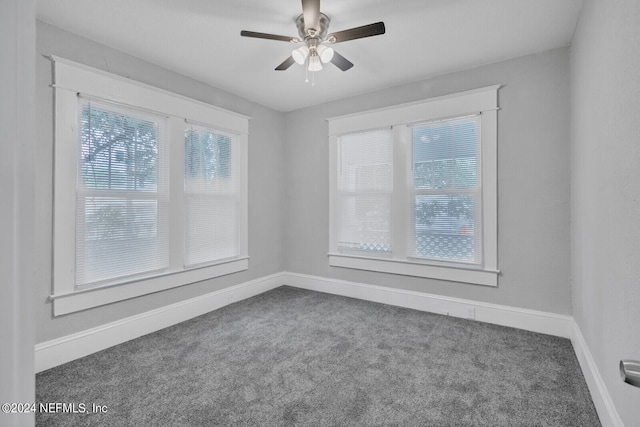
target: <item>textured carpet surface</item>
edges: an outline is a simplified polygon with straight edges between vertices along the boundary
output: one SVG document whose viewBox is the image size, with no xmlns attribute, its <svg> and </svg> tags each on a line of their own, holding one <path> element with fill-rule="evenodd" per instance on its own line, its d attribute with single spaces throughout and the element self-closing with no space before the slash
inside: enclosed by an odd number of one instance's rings
<svg viewBox="0 0 640 427">
<path fill-rule="evenodd" d="M 89 412 L 94 404 L 106 406 L 107 413 L 37 413 L 36 420 L 39 426 L 92 425 L 103 426 L 307 426 L 597 426 L 601 425 L 570 343 L 567 339 L 293 288 L 286 286 L 38 374 L 36 378 L 36 402 L 84 405 Z"/>
</svg>

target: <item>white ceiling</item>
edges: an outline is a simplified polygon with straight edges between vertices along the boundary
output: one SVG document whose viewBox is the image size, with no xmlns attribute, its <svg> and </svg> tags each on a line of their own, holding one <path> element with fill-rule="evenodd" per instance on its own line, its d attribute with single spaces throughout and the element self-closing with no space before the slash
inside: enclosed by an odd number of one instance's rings
<svg viewBox="0 0 640 427">
<path fill-rule="evenodd" d="M 289 111 L 484 64 L 569 45 L 583 0 L 342 0 L 321 0 L 321 11 L 331 18 L 329 33 L 379 21 L 385 21 L 386 34 L 337 44 L 332 47 L 356 65 L 343 73 L 331 63 L 315 75 L 315 87 L 304 83 L 305 67 L 295 64 L 286 71 L 274 71 L 275 67 L 288 57 L 294 45 L 284 42 L 240 37 L 241 29 L 297 37 L 294 20 L 301 12 L 301 2 L 296 0 L 37 0 L 38 19 L 203 82 L 231 92 L 279 111 Z"/>
</svg>

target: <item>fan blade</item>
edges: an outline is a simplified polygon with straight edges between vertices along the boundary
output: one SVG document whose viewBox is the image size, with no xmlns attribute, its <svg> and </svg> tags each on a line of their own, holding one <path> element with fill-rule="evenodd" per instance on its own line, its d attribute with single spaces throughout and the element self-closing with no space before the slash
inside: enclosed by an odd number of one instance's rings
<svg viewBox="0 0 640 427">
<path fill-rule="evenodd" d="M 337 66 L 339 68 L 343 71 L 346 71 L 353 67 L 354 64 L 338 53 L 334 51 L 334 54 L 330 62 Z"/>
<path fill-rule="evenodd" d="M 306 34 L 308 29 L 315 29 L 316 31 L 320 31 L 320 26 L 319 22 L 320 18 L 320 0 L 302 0 L 302 5 L 305 28 L 304 29 Z"/>
<path fill-rule="evenodd" d="M 370 24 L 341 31 L 330 34 L 326 37 L 326 41 L 330 43 L 337 43 L 351 40 L 373 36 L 380 35 L 385 33 L 385 27 L 384 22 L 379 22 Z"/>
<path fill-rule="evenodd" d="M 243 30 L 240 35 L 244 37 L 249 37 L 265 39 L 281 41 L 292 42 L 299 42 L 299 38 L 271 34 L 267 33 L 263 33 Z"/>
<path fill-rule="evenodd" d="M 277 67 L 274 70 L 281 71 L 288 69 L 295 61 L 291 55 L 289 58 L 288 58 L 282 63 Z"/>
</svg>

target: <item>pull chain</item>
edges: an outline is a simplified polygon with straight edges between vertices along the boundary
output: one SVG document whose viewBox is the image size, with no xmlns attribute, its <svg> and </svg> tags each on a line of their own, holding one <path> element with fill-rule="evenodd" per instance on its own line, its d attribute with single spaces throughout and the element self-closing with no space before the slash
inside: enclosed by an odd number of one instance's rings
<svg viewBox="0 0 640 427">
<path fill-rule="evenodd" d="M 305 65 L 305 83 L 309 83 L 308 73 L 309 61 L 310 61 L 309 56 L 306 58 Z"/>
</svg>

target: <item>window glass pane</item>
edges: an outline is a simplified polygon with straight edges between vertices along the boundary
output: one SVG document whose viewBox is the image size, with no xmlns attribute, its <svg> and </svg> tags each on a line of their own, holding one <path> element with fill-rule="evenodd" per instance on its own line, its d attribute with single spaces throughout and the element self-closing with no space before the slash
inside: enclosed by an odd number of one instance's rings
<svg viewBox="0 0 640 427">
<path fill-rule="evenodd" d="M 200 185 L 202 189 L 207 189 L 212 182 L 225 180 L 231 177 L 232 154 L 231 145 L 232 141 L 231 136 L 219 134 L 204 129 L 190 128 L 185 131 L 185 183 L 190 189 Z"/>
<path fill-rule="evenodd" d="M 84 201 L 85 223 L 85 238 L 76 244 L 79 252 L 77 264 L 79 284 L 99 282 L 149 272 L 161 270 L 167 266 L 167 249 L 165 236 L 158 232 L 159 204 L 157 200 L 138 200 L 102 197 L 86 197 Z"/>
<path fill-rule="evenodd" d="M 85 188 L 102 189 L 148 191 L 157 191 L 158 122 L 117 111 L 87 102 L 81 108 L 81 171 L 82 183 Z"/>
<path fill-rule="evenodd" d="M 158 231 L 157 219 L 158 215 L 158 200 L 138 200 L 113 197 L 84 197 L 85 211 L 85 241 L 121 241 L 139 238 L 156 238 Z"/>
<path fill-rule="evenodd" d="M 340 159 L 338 179 L 338 191 L 339 197 L 337 205 L 338 229 L 338 249 L 364 251 L 381 254 L 391 252 L 391 195 L 393 184 L 392 176 L 393 148 L 392 133 L 390 129 L 378 130 L 341 136 L 339 140 Z"/>
<path fill-rule="evenodd" d="M 415 187 L 422 189 L 461 188 L 474 188 L 477 184 L 477 161 L 479 130 L 479 123 L 477 115 L 469 118 L 456 119 L 417 125 L 413 129 L 414 165 L 415 169 L 414 173 Z"/>
<path fill-rule="evenodd" d="M 190 266 L 218 261 L 239 255 L 239 234 L 238 211 L 239 207 L 238 180 L 233 165 L 233 136 L 215 130 L 197 126 L 190 126 L 185 132 L 185 266 Z"/>
<path fill-rule="evenodd" d="M 415 197 L 415 256 L 441 260 L 449 260 L 471 262 L 475 260 L 475 223 L 474 219 L 475 203 L 473 195 L 420 195 Z"/>
<path fill-rule="evenodd" d="M 390 219 L 391 196 L 380 194 L 354 194 L 350 195 L 341 195 L 338 201 L 339 205 L 340 219 L 339 239 L 338 244 L 340 248 L 346 249 L 387 252 L 391 250 Z"/>
<path fill-rule="evenodd" d="M 80 99 L 79 108 L 81 128 L 79 146 L 79 170 L 76 212 L 76 288 L 84 288 L 111 283 L 125 277 L 134 277 L 162 270 L 168 267 L 168 205 L 165 181 L 169 171 L 159 163 L 162 146 L 164 119 L 142 112 L 92 100 Z"/>
</svg>

